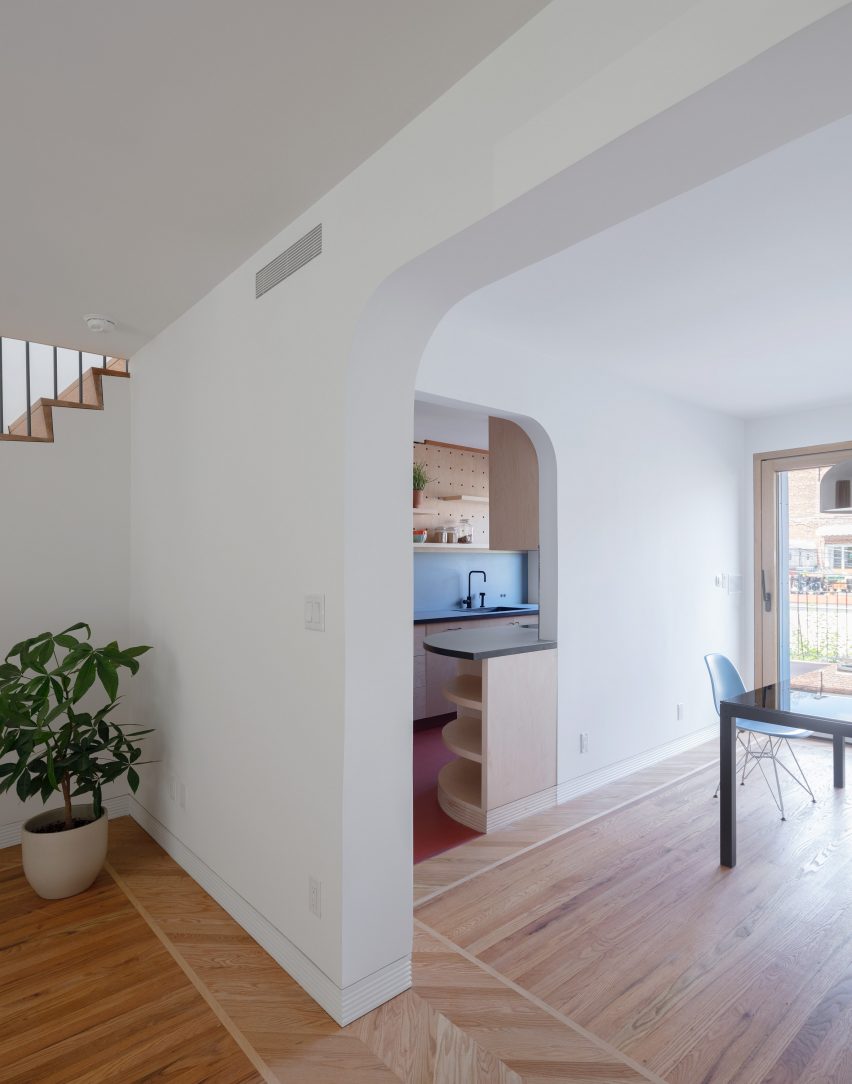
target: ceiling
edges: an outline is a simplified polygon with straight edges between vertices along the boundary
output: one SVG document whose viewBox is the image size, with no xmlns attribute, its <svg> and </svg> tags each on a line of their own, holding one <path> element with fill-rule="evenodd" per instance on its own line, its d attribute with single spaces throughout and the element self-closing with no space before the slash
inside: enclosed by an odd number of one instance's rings
<svg viewBox="0 0 852 1084">
<path fill-rule="evenodd" d="M 479 330 L 578 369 L 601 368 L 624 379 L 742 417 L 754 417 L 852 399 L 852 120 L 847 117 L 477 292 L 461 304 L 456 313 Z"/>
<path fill-rule="evenodd" d="M 447 406 L 426 399 L 422 396 L 416 396 L 414 403 L 414 441 L 429 440 L 487 449 L 489 445 L 488 420 L 487 413 Z"/>
<path fill-rule="evenodd" d="M 102 352 L 104 343 L 81 323 L 85 312 L 104 312 L 120 324 L 108 341 L 111 353 L 133 353 L 362 162 L 543 7 L 547 0 L 410 0 L 65 0 L 3 0 L 0 10 L 0 141 L 3 151 L 0 215 L 0 334 Z"/>
</svg>

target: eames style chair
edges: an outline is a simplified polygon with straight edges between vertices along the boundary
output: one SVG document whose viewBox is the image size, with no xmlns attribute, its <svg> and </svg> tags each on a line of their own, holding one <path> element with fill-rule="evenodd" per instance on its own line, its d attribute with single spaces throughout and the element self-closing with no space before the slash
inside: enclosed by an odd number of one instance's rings
<svg viewBox="0 0 852 1084">
<path fill-rule="evenodd" d="M 737 772 L 742 786 L 754 768 L 758 767 L 781 814 L 782 821 L 786 820 L 779 767 L 810 795 L 812 802 L 816 800 L 791 744 L 791 740 L 811 737 L 812 731 L 763 722 L 737 719 L 737 739 L 740 750 L 737 763 Z M 713 653 L 704 656 L 710 677 L 715 707 L 718 715 L 721 700 L 729 700 L 746 691 L 743 681 L 733 664 L 725 655 Z M 796 772 L 792 771 L 778 756 L 785 744 L 795 764 Z M 765 761 L 771 763 L 775 782 L 774 787 L 763 765 Z M 718 785 L 714 797 L 718 797 Z"/>
</svg>

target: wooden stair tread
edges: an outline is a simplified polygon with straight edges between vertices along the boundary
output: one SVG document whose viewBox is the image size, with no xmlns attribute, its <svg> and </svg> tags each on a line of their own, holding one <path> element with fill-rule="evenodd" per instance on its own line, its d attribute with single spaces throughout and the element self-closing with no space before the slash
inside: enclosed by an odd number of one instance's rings
<svg viewBox="0 0 852 1084">
<path fill-rule="evenodd" d="M 445 746 L 459 756 L 477 763 L 482 763 L 482 726 L 481 719 L 462 715 L 447 723 L 442 729 L 442 736 Z"/>
<path fill-rule="evenodd" d="M 53 417 L 53 410 L 59 408 L 93 410 L 103 410 L 102 380 L 104 376 L 130 378 L 130 372 L 110 368 L 92 367 L 84 375 L 83 380 L 84 402 L 79 402 L 79 378 L 61 392 L 59 398 L 41 398 L 32 404 L 30 412 L 30 425 L 31 433 L 27 434 L 27 416 L 26 411 L 9 426 L 9 432 L 0 434 L 0 441 L 23 441 L 49 443 L 54 442 Z M 124 363 L 122 359 L 111 359 L 111 363 L 116 362 Z"/>
</svg>

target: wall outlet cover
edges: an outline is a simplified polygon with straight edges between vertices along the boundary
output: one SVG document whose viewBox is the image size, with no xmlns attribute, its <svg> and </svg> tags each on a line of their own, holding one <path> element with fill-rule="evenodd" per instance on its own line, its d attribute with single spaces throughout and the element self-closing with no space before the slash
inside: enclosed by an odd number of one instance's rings
<svg viewBox="0 0 852 1084">
<path fill-rule="evenodd" d="M 325 599 L 324 595 L 317 594 L 305 595 L 304 611 L 305 629 L 311 631 L 317 631 L 321 632 L 325 631 Z"/>
</svg>

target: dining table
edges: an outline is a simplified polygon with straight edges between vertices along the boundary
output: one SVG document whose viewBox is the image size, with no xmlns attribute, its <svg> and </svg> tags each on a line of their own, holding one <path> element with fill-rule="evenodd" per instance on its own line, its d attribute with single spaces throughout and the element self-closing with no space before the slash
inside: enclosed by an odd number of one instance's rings
<svg viewBox="0 0 852 1084">
<path fill-rule="evenodd" d="M 816 688 L 810 687 L 814 683 L 794 680 L 765 685 L 720 702 L 720 865 L 735 868 L 737 860 L 736 770 L 737 720 L 771 723 L 794 729 L 802 728 L 831 737 L 833 744 L 833 780 L 835 788 L 843 788 L 845 784 L 845 740 L 852 737 L 852 692 L 839 690 L 825 691 L 821 680 Z"/>
</svg>

